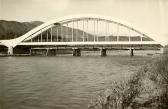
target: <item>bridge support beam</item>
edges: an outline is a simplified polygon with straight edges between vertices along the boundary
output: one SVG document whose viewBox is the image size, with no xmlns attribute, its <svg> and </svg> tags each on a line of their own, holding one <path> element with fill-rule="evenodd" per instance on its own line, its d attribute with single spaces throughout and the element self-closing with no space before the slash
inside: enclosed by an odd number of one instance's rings
<svg viewBox="0 0 168 109">
<path fill-rule="evenodd" d="M 10 46 L 8 48 L 8 55 L 13 55 L 13 48 L 14 47 Z"/>
<path fill-rule="evenodd" d="M 130 48 L 130 56 L 134 56 L 134 48 Z"/>
<path fill-rule="evenodd" d="M 73 56 L 81 56 L 81 49 L 79 48 L 73 48 Z"/>
<path fill-rule="evenodd" d="M 107 49 L 105 48 L 101 48 L 100 50 L 101 56 L 107 56 L 107 52 L 106 54 Z"/>
</svg>

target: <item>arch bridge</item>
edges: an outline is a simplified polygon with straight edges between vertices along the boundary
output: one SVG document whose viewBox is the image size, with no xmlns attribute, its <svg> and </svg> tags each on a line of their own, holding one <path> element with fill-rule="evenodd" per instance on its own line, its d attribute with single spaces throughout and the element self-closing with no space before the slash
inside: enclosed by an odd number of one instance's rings
<svg viewBox="0 0 168 109">
<path fill-rule="evenodd" d="M 74 51 L 74 55 L 80 55 L 80 49 L 85 48 L 100 48 L 102 53 L 102 55 L 106 55 L 106 49 L 115 48 L 131 49 L 131 50 L 133 54 L 133 49 L 153 48 L 157 48 L 161 47 L 161 44 L 155 41 L 147 35 L 138 30 L 132 25 L 124 21 L 117 19 L 105 16 L 95 15 L 72 15 L 74 16 L 70 16 L 59 18 L 54 20 L 43 24 L 35 28 L 23 35 L 17 38 L 9 40 L 1 40 L 0 45 L 4 45 L 4 46 L 8 47 L 8 54 L 11 55 L 14 53 L 15 48 L 23 47 L 28 48 L 30 52 L 28 53 L 32 53 L 32 50 L 39 49 L 45 49 L 48 54 L 48 50 L 52 49 L 58 49 L 58 47 L 63 47 L 72 48 Z"/>
</svg>

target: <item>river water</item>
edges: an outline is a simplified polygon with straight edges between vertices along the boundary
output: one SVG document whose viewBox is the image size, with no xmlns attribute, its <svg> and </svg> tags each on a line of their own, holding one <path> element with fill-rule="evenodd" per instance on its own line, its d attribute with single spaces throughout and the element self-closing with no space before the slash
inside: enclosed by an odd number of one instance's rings
<svg viewBox="0 0 168 109">
<path fill-rule="evenodd" d="M 151 60 L 150 56 L 137 56 L 131 57 L 128 55 L 122 56 L 118 56 L 113 56 L 102 57 L 98 56 L 85 56 L 77 57 L 67 56 L 45 57 L 1 57 L 0 60 L 0 103 L 1 109 L 87 109 L 89 103 L 92 97 L 94 97 L 101 91 L 109 87 L 112 82 L 125 79 L 129 77 L 132 73 L 137 71 L 140 67 L 142 65 L 147 61 Z"/>
</svg>

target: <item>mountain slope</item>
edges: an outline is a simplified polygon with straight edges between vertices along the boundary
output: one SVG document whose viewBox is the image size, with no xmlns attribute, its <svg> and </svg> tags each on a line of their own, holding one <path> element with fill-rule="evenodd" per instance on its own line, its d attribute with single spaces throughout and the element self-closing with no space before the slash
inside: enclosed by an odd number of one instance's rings
<svg viewBox="0 0 168 109">
<path fill-rule="evenodd" d="M 34 28 L 43 23 L 43 22 L 40 21 L 24 22 L 10 21 L 0 20 L 0 40 L 8 39 L 12 39 L 20 36 L 24 34 Z M 90 33 L 86 34 L 88 33 L 82 31 L 82 30 L 74 28 L 74 41 L 82 41 L 83 39 L 83 33 L 84 33 L 84 38 L 86 42 L 86 40 L 93 41 L 94 41 L 94 35 Z M 65 37 L 68 38 L 69 42 L 72 38 L 72 28 L 64 26 L 62 28 L 63 32 L 62 30 L 63 35 L 61 32 L 61 28 L 58 28 L 58 32 L 59 40 L 65 41 Z M 117 36 L 110 35 L 108 39 L 106 36 L 98 36 L 98 40 L 101 41 L 109 40 L 112 41 L 117 41 Z M 122 41 L 128 41 L 129 39 L 129 37 L 127 36 L 120 36 L 119 40 Z M 140 36 L 133 36 L 135 37 L 131 37 L 131 41 L 139 41 L 141 40 Z M 52 38 L 56 38 L 53 40 L 58 40 L 56 39 L 57 33 L 57 28 L 55 27 L 53 27 L 53 34 L 51 35 L 56 36 Z M 152 41 L 152 39 L 148 37 L 143 37 L 142 40 L 145 41 Z M 45 38 L 44 38 L 46 41 L 47 36 L 46 32 L 43 33 L 43 34 Z M 89 39 L 87 39 L 87 34 L 88 36 Z M 61 35 L 62 35 L 64 36 L 62 38 Z M 37 37 L 36 40 L 38 37 L 37 35 Z M 96 39 L 97 41 L 97 38 Z"/>
<path fill-rule="evenodd" d="M 42 24 L 43 22 L 38 21 L 28 22 L 24 22 L 10 21 L 0 20 L 0 40 L 7 39 L 12 39 L 20 36 L 24 34 L 37 26 Z"/>
</svg>

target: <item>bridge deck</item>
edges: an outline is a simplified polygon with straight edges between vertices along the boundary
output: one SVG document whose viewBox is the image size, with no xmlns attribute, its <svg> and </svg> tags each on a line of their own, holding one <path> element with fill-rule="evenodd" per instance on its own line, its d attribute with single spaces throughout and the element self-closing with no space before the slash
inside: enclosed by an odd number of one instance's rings
<svg viewBox="0 0 168 109">
<path fill-rule="evenodd" d="M 3 45 L 0 40 L 0 46 L 4 46 Z"/>
<path fill-rule="evenodd" d="M 129 41 L 131 42 L 125 41 L 103 41 L 101 42 L 22 42 L 19 44 L 17 45 L 43 45 L 43 46 L 47 45 L 45 46 L 50 45 L 56 45 L 54 46 L 59 45 L 64 45 L 68 46 L 69 44 L 69 46 L 74 45 L 160 45 L 158 42 L 154 41 Z"/>
</svg>

